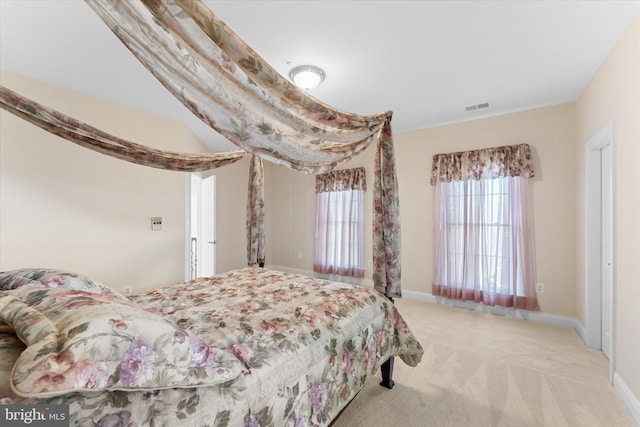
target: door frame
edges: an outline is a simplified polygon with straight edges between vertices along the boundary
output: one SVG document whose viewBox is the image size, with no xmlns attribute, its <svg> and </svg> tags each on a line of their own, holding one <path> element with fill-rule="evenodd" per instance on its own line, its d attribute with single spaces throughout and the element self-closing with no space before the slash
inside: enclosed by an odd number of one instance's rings
<svg viewBox="0 0 640 427">
<path fill-rule="evenodd" d="M 615 352 L 616 330 L 615 324 L 616 254 L 616 238 L 615 231 L 616 201 L 615 190 L 616 186 L 615 167 L 615 125 L 612 122 L 587 141 L 584 149 L 585 163 L 585 255 L 585 342 L 589 347 L 602 350 L 602 258 L 601 249 L 602 245 L 601 182 L 602 167 L 601 162 L 601 150 L 609 144 L 611 148 L 612 192 L 611 196 L 612 210 L 612 269 L 610 317 L 609 321 L 611 326 L 609 370 L 609 379 L 612 384 L 615 370 Z"/>
<path fill-rule="evenodd" d="M 212 225 L 214 237 L 213 246 L 213 254 L 212 267 L 215 275 L 216 267 L 215 229 L 216 175 L 204 176 L 200 173 L 191 173 L 186 174 L 185 185 L 185 223 L 184 276 L 186 281 L 199 276 L 198 271 L 192 272 L 192 243 L 193 214 L 195 213 L 198 218 L 197 222 L 199 222 L 201 217 L 201 210 L 200 203 L 202 195 L 201 192 L 201 183 L 206 180 L 213 180 L 213 209 L 214 221 Z M 202 239 L 195 244 L 199 247 L 203 244 Z M 194 188 L 194 179 L 198 181 L 197 188 Z M 198 235 L 200 231 L 201 224 L 198 223 Z M 198 249 L 196 253 L 201 254 L 202 250 Z M 198 193 L 194 196 L 194 190 Z M 197 212 L 192 211 L 197 208 Z M 196 196 L 197 200 L 193 201 Z"/>
</svg>

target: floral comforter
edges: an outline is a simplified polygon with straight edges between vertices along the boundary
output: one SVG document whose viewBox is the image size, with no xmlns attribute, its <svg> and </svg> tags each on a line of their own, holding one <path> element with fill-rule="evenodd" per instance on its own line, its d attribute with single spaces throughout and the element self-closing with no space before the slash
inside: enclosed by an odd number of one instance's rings
<svg viewBox="0 0 640 427">
<path fill-rule="evenodd" d="M 0 404 L 17 403 L 69 403 L 71 425 L 94 426 L 294 426 L 325 426 L 331 422 L 363 386 L 366 380 L 391 356 L 398 356 L 409 366 L 418 365 L 424 351 L 394 306 L 386 297 L 372 289 L 260 268 L 247 268 L 167 287 L 129 298 L 146 310 L 170 319 L 208 344 L 234 355 L 241 362 L 242 372 L 235 379 L 211 386 L 139 391 L 76 392 L 48 398 L 27 398 L 17 396 L 7 391 L 11 361 L 16 359 L 24 347 L 11 333 L 0 333 Z"/>
</svg>

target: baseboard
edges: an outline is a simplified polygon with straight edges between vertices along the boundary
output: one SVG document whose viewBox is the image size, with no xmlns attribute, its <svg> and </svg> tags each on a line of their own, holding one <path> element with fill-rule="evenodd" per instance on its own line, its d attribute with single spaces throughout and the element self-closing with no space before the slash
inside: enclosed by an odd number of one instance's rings
<svg viewBox="0 0 640 427">
<path fill-rule="evenodd" d="M 496 306 L 488 306 L 470 301 L 461 301 L 448 299 L 416 291 L 403 290 L 403 297 L 416 300 L 432 303 L 439 304 L 476 311 L 489 313 L 509 317 L 557 326 L 574 329 L 579 333 L 578 328 L 580 325 L 576 319 L 571 317 L 539 312 Z"/>
<path fill-rule="evenodd" d="M 591 347 L 588 344 L 587 336 L 586 331 L 584 327 L 580 322 L 576 320 L 576 331 L 580 337 L 587 347 Z"/>
<path fill-rule="evenodd" d="M 628 387 L 622 378 L 616 371 L 613 376 L 613 383 L 614 387 L 618 393 L 621 397 L 633 420 L 636 426 L 640 427 L 640 401 L 634 395 Z"/>
</svg>

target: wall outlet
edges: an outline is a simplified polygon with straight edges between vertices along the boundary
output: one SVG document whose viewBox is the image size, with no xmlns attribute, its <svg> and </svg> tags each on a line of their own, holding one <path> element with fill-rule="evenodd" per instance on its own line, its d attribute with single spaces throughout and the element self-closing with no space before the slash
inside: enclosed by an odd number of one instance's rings
<svg viewBox="0 0 640 427">
<path fill-rule="evenodd" d="M 536 291 L 536 293 L 544 293 L 544 283 L 536 283 L 535 287 Z"/>
<path fill-rule="evenodd" d="M 132 293 L 132 288 L 131 286 L 128 286 L 124 287 L 124 294 L 125 296 L 133 294 Z"/>
<path fill-rule="evenodd" d="M 151 222 L 151 230 L 156 231 L 162 230 L 163 217 L 152 217 L 150 218 Z"/>
</svg>

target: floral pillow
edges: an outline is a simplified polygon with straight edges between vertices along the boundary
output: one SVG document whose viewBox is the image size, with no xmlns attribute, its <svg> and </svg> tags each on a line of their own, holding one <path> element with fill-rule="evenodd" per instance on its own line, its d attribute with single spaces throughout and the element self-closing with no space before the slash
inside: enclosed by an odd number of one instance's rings
<svg viewBox="0 0 640 427">
<path fill-rule="evenodd" d="M 11 376 L 11 387 L 15 394 L 26 397 L 49 397 L 76 391 L 120 390 L 146 390 L 168 388 L 185 388 L 216 384 L 234 379 L 241 372 L 241 364 L 235 357 L 223 350 L 210 347 L 202 340 L 169 320 L 147 311 L 132 302 L 119 300 L 110 296 L 57 288 L 34 288 L 28 286 L 0 293 L 0 317 L 15 329 L 17 335 L 27 346 L 15 363 Z"/>
<path fill-rule="evenodd" d="M 56 269 L 34 268 L 23 268 L 0 273 L 0 290 L 8 290 L 15 289 L 22 286 L 71 289 L 112 296 L 122 300 L 128 300 L 125 296 L 110 288 L 89 278 L 79 274 L 67 271 Z"/>
</svg>

